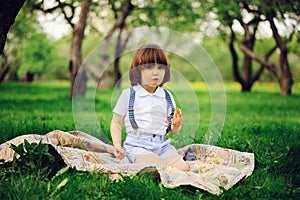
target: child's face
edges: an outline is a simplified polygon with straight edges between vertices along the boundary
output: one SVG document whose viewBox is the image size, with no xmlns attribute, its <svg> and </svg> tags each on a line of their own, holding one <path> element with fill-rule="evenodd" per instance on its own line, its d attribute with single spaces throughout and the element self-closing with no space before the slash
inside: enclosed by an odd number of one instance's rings
<svg viewBox="0 0 300 200">
<path fill-rule="evenodd" d="M 154 92 L 157 87 L 161 84 L 164 78 L 165 74 L 165 67 L 167 66 L 156 64 L 150 64 L 141 68 L 141 78 L 142 86 L 147 90 L 150 92 Z"/>
</svg>

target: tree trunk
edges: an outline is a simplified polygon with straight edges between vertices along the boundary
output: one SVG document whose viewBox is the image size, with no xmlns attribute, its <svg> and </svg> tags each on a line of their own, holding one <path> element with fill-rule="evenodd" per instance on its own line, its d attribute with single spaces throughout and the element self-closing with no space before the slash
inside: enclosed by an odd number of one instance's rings
<svg viewBox="0 0 300 200">
<path fill-rule="evenodd" d="M 253 86 L 252 77 L 252 59 L 248 56 L 245 55 L 244 59 L 243 68 L 244 76 L 244 80 L 242 86 L 242 92 L 250 92 L 251 90 L 252 84 Z"/>
<path fill-rule="evenodd" d="M 261 69 L 253 76 L 252 64 L 252 60 L 251 56 L 250 56 L 245 53 L 244 52 L 243 71 L 243 77 L 241 74 L 239 70 L 238 61 L 238 56 L 235 49 L 234 45 L 234 41 L 236 40 L 235 34 L 233 30 L 231 25 L 230 24 L 231 32 L 231 36 L 229 46 L 232 58 L 233 64 L 233 75 L 235 79 L 239 82 L 242 88 L 242 92 L 250 92 L 252 87 L 254 83 L 259 77 L 262 73 L 262 69 Z M 255 32 L 251 34 L 247 25 L 241 22 L 242 25 L 245 31 L 244 39 L 241 43 L 249 49 L 253 50 L 255 41 L 255 36 L 254 38 Z"/>
<path fill-rule="evenodd" d="M 0 78 L 0 83 L 3 81 L 10 68 L 10 66 L 8 62 L 8 58 L 4 51 L 3 51 L 1 55 L 3 59 L 4 63 L 3 62 L 3 67 L 1 67 Z"/>
<path fill-rule="evenodd" d="M 81 50 L 82 42 L 84 38 L 84 33 L 86 25 L 86 21 L 88 16 L 89 9 L 91 4 L 91 0 L 84 0 L 81 4 L 81 9 L 79 18 L 79 22 L 77 23 L 73 29 L 73 33 L 71 47 L 71 58 L 69 64 L 69 75 L 71 87 L 70 88 L 69 94 L 69 98 L 80 95 L 85 95 L 87 78 L 85 71 L 82 67 L 80 70 L 80 67 L 82 63 L 82 54 Z M 76 80 L 76 84 L 75 86 L 75 82 Z"/>
<path fill-rule="evenodd" d="M 14 22 L 16 17 L 23 5 L 26 0 L 4 0 L 1 2 L 0 11 L 0 54 L 2 54 L 5 44 L 7 36 L 7 34 L 11 26 Z"/>
<path fill-rule="evenodd" d="M 121 79 L 121 75 L 122 77 L 121 72 L 119 67 L 120 57 L 121 53 L 122 55 L 121 41 L 121 37 L 122 39 L 121 34 L 122 36 L 121 31 L 120 31 L 119 35 L 118 35 L 116 47 L 115 51 L 114 68 L 114 85 L 115 87 L 119 87 L 121 83 L 120 81 Z"/>
<path fill-rule="evenodd" d="M 118 35 L 116 48 L 115 52 L 114 69 L 114 85 L 115 87 L 119 87 L 121 83 L 120 81 L 122 76 L 119 65 L 120 59 L 120 57 L 126 47 L 127 43 L 128 42 L 131 35 L 131 32 L 129 32 L 125 39 L 123 43 L 122 42 L 122 34 L 123 32 L 121 28 L 120 31 Z"/>
<path fill-rule="evenodd" d="M 238 81 L 242 86 L 244 81 L 240 73 L 238 66 L 238 61 L 239 59 L 236 51 L 234 46 L 234 42 L 236 39 L 235 34 L 233 30 L 231 25 L 230 24 L 231 33 L 229 47 L 231 53 L 232 61 L 233 71 L 233 75 L 237 82 Z"/>
<path fill-rule="evenodd" d="M 280 87 L 280 91 L 281 95 L 290 95 L 292 94 L 292 90 L 293 80 L 288 60 L 288 50 L 285 43 L 281 37 L 280 36 L 273 20 L 272 16 L 267 16 L 267 20 L 269 21 L 273 34 L 273 37 L 276 42 L 277 45 L 280 50 L 280 62 L 279 60 L 281 72 L 279 78 L 278 76 Z"/>
</svg>

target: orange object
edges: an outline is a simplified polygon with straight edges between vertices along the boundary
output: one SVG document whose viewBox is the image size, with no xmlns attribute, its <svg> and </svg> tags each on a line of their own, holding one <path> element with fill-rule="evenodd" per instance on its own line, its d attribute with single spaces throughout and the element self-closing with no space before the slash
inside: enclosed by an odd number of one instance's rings
<svg viewBox="0 0 300 200">
<path fill-rule="evenodd" d="M 177 108 L 176 108 L 174 112 L 175 116 L 176 114 L 180 114 L 181 112 L 181 110 Z"/>
</svg>

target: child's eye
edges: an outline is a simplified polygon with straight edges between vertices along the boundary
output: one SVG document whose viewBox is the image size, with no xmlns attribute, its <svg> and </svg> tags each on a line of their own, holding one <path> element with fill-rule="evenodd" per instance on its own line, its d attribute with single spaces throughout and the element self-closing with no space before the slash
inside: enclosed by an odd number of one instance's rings
<svg viewBox="0 0 300 200">
<path fill-rule="evenodd" d="M 163 70 L 161 69 L 165 69 L 165 66 L 164 65 L 160 65 L 159 64 L 158 69 Z"/>
<path fill-rule="evenodd" d="M 147 64 L 147 69 L 149 69 L 149 70 L 153 69 L 154 65 L 150 64 L 148 66 Z"/>
<path fill-rule="evenodd" d="M 146 64 L 142 67 L 145 69 L 152 70 L 154 66 L 153 64 Z"/>
</svg>

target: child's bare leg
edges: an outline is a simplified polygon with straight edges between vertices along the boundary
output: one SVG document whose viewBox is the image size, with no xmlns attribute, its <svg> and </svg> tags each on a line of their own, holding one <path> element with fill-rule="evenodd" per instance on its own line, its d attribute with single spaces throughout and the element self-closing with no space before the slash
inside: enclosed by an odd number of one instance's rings
<svg viewBox="0 0 300 200">
<path fill-rule="evenodd" d="M 167 165 L 175 167 L 180 170 L 184 171 L 188 171 L 189 170 L 189 166 L 181 157 L 177 155 L 171 156 L 164 160 L 159 156 L 151 152 L 146 152 L 142 154 L 135 160 L 135 163 L 143 163 L 148 162 L 152 163 L 161 164 Z"/>
<path fill-rule="evenodd" d="M 137 160 L 136 158 L 135 163 L 141 163 L 145 162 L 150 163 L 163 164 L 164 162 L 164 160 L 162 158 L 155 154 L 151 152 L 146 152 L 137 157 Z"/>
<path fill-rule="evenodd" d="M 189 166 L 180 156 L 176 155 L 172 156 L 171 156 L 164 160 L 164 163 L 167 165 L 172 166 L 178 169 L 183 171 L 187 171 L 189 170 Z"/>
</svg>

